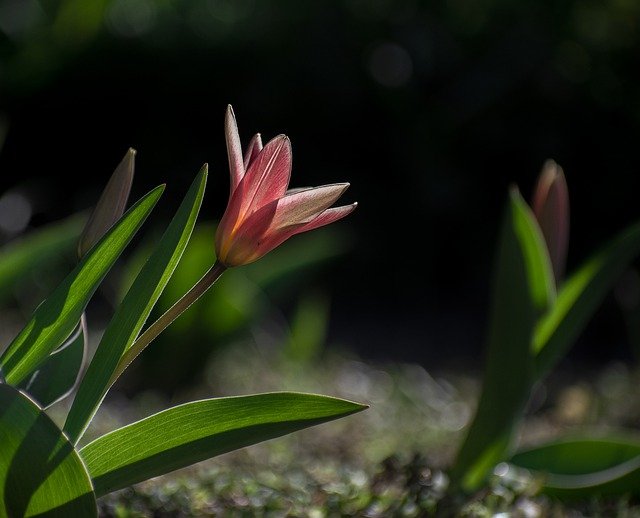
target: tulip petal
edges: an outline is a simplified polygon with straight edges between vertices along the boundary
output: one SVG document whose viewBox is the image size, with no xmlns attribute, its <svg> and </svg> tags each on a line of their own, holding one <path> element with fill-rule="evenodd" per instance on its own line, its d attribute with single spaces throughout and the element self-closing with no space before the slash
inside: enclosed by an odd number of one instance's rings
<svg viewBox="0 0 640 518">
<path fill-rule="evenodd" d="M 244 164 L 245 172 L 249 166 L 255 159 L 263 148 L 262 140 L 260 133 L 256 133 L 252 138 L 245 152 L 244 159 Z"/>
<path fill-rule="evenodd" d="M 216 236 L 217 259 L 227 266 L 234 266 L 248 263 L 258 258 L 259 256 L 254 257 L 256 250 L 269 234 L 269 229 L 277 208 L 277 200 L 266 205 L 254 213 L 236 229 L 229 229 L 220 226 Z M 221 225 L 225 223 L 223 218 Z"/>
<path fill-rule="evenodd" d="M 264 241 L 270 241 L 274 236 L 277 240 L 282 232 L 293 231 L 309 223 L 338 199 L 348 187 L 348 182 L 295 191 L 271 202 L 254 212 L 236 228 L 232 239 L 243 247 L 250 245 L 257 246 Z M 226 252 L 221 245 L 220 250 L 224 256 Z"/>
<path fill-rule="evenodd" d="M 296 231 L 296 234 L 309 231 L 330 224 L 343 218 L 355 210 L 358 204 L 356 202 L 349 205 L 326 209 L 320 214 L 301 228 Z"/>
<path fill-rule="evenodd" d="M 235 115 L 231 105 L 228 105 L 225 117 L 225 134 L 227 149 L 230 172 L 230 196 L 233 194 L 245 173 L 244 161 L 243 161 L 241 144 L 238 131 Z"/>
<path fill-rule="evenodd" d="M 269 142 L 251 163 L 237 190 L 237 194 L 240 199 L 235 201 L 240 203 L 239 217 L 243 219 L 267 204 L 282 197 L 287 189 L 290 178 L 292 162 L 291 145 L 289 139 L 284 135 L 280 135 Z M 230 205 L 235 202 L 232 198 Z"/>
<path fill-rule="evenodd" d="M 277 228 L 271 228 L 259 239 L 253 242 L 254 249 L 252 254 L 244 258 L 243 264 L 247 264 L 260 258 L 275 248 L 294 235 L 321 227 L 334 222 L 346 216 L 355 210 L 357 202 L 350 205 L 327 209 L 323 211 L 317 216 L 307 223 L 298 223 L 283 227 Z"/>
<path fill-rule="evenodd" d="M 308 189 L 288 191 L 286 195 L 279 199 L 276 211 L 271 226 L 272 230 L 292 225 L 303 223 L 308 223 L 323 211 L 332 205 L 346 190 L 349 186 L 349 183 L 338 183 Z"/>
</svg>

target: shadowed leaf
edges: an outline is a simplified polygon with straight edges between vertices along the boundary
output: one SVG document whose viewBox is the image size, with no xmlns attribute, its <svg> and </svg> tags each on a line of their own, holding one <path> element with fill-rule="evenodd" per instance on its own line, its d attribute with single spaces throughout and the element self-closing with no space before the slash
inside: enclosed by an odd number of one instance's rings
<svg viewBox="0 0 640 518">
<path fill-rule="evenodd" d="M 37 516 L 46 516 L 52 518 L 85 517 L 89 518 L 97 516 L 96 502 L 89 476 L 77 453 L 69 442 L 51 420 L 34 402 L 14 388 L 5 384 L 0 385 L 0 516 L 15 518 Z"/>
</svg>

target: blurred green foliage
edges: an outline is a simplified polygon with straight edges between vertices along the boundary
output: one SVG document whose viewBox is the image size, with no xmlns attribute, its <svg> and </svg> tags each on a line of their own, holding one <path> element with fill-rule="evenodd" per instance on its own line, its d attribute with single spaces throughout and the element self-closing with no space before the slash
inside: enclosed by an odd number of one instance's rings
<svg viewBox="0 0 640 518">
<path fill-rule="evenodd" d="M 565 167 L 574 195 L 574 224 L 569 267 L 597 241 L 637 217 L 635 197 L 640 158 L 632 152 L 640 126 L 640 99 L 638 67 L 640 6 L 634 1 L 506 1 L 343 0 L 336 2 L 277 0 L 51 0 L 0 0 L 0 115 L 7 123 L 7 141 L 0 157 L 1 183 L 49 195 L 37 201 L 35 218 L 54 220 L 64 211 L 59 202 L 85 209 L 107 166 L 131 144 L 140 150 L 140 174 L 148 179 L 168 176 L 186 188 L 186 172 L 209 160 L 212 166 L 212 187 L 205 211 L 217 218 L 227 192 L 222 120 L 224 106 L 231 101 L 242 116 L 241 136 L 246 140 L 257 128 L 265 128 L 265 137 L 284 131 L 292 137 L 295 153 L 293 184 L 312 185 L 331 179 L 349 179 L 361 207 L 348 223 L 358 240 L 347 265 L 336 270 L 331 298 L 343 335 L 369 354 L 387 354 L 386 344 L 398 335 L 385 321 L 401 322 L 407 336 L 396 350 L 426 361 L 438 358 L 443 347 L 424 347 L 419 341 L 426 335 L 446 343 L 448 351 L 466 354 L 478 350 L 491 249 L 499 219 L 500 195 L 514 178 L 527 190 L 544 159 L 554 158 Z M 428 309 L 434 320 L 409 325 L 403 316 L 415 314 L 416 304 Z M 379 271 L 387 271 L 390 259 L 396 267 L 384 285 L 369 282 Z M 438 324 L 455 320 L 461 311 L 468 324 L 461 329 L 441 329 Z M 368 338 L 348 327 L 355 320 L 369 322 Z M 614 325 L 592 338 L 591 354 L 603 355 L 597 343 Z M 71 141 L 75 157 L 65 168 L 50 169 L 68 155 Z M 424 243 L 425 252 L 415 253 L 412 244 Z M 356 263 L 362 275 L 350 277 Z M 376 310 L 386 318 L 368 318 Z M 344 307 L 355 312 L 342 318 Z M 615 310 L 606 318 L 615 323 Z"/>
<path fill-rule="evenodd" d="M 202 371 L 210 354 L 234 340 L 247 335 L 264 321 L 282 321 L 281 312 L 288 308 L 278 306 L 290 299 L 302 297 L 289 330 L 274 336 L 275 340 L 282 340 L 275 345 L 284 354 L 304 359 L 313 357 L 324 343 L 324 335 L 328 320 L 328 309 L 320 299 L 307 299 L 306 288 L 314 273 L 349 249 L 348 236 L 338 228 L 328 228 L 298 236 L 274 250 L 261 260 L 241 268 L 233 268 L 226 272 L 216 284 L 163 332 L 137 362 L 145 380 L 138 383 L 164 391 L 170 391 L 183 383 L 192 383 Z M 184 254 L 169 283 L 160 298 L 150 320 L 165 311 L 190 288 L 214 261 L 213 239 L 216 225 L 204 222 L 196 227 Z M 123 295 L 149 254 L 149 244 L 140 248 L 130 260 L 123 277 L 123 283 L 120 291 Z M 171 353 L 176 347 L 189 348 L 188 352 L 177 356 Z"/>
</svg>

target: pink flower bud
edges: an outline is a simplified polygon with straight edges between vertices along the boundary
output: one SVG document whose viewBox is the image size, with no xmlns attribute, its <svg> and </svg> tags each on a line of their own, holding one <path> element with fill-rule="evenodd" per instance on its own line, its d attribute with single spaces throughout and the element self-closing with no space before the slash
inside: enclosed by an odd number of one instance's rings
<svg viewBox="0 0 640 518">
<path fill-rule="evenodd" d="M 541 229 L 546 242 L 557 284 L 561 279 L 564 273 L 567 254 L 569 234 L 569 198 L 567 185 L 562 168 L 552 160 L 547 160 L 544 165 L 534 192 L 533 203 L 533 211 Z"/>
</svg>

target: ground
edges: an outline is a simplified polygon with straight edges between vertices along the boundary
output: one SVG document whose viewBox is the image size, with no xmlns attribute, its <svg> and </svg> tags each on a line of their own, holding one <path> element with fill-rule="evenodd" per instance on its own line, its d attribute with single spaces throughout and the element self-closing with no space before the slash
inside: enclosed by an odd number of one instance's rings
<svg viewBox="0 0 640 518">
<path fill-rule="evenodd" d="M 539 494 L 540 481 L 500 468 L 483 490 L 471 495 L 445 496 L 448 483 L 446 472 L 472 415 L 480 384 L 476 373 L 443 371 L 435 373 L 419 365 L 365 362 L 347 354 L 329 353 L 303 363 L 290 361 L 278 352 L 240 344 L 218 354 L 207 369 L 204 382 L 194 389 L 166 398 L 154 393 L 142 393 L 133 399 L 111 398 L 96 418 L 95 435 L 173 404 L 203 397 L 283 390 L 297 390 L 335 395 L 372 405 L 363 413 L 234 452 L 103 497 L 99 501 L 101 516 L 134 517 L 230 516 L 299 517 L 367 516 L 493 516 L 530 518 L 548 516 L 640 516 L 640 504 L 629 496 L 564 503 Z M 536 390 L 518 436 L 518 444 L 528 444 L 576 430 L 598 433 L 611 429 L 634 430 L 640 423 L 640 401 L 627 395 L 635 393 L 640 373 L 628 365 L 613 363 L 597 370 L 579 369 L 557 372 Z"/>
</svg>

